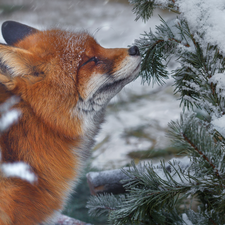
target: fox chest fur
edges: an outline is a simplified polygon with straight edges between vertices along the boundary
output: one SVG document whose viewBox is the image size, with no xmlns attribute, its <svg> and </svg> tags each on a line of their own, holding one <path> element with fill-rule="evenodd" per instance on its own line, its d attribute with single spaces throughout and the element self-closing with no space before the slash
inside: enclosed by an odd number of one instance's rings
<svg viewBox="0 0 225 225">
<path fill-rule="evenodd" d="M 138 48 L 134 46 L 130 48 L 105 49 L 98 44 L 92 36 L 85 32 L 77 33 L 59 30 L 40 31 L 19 23 L 8 21 L 3 24 L 2 32 L 7 44 L 0 44 L 0 103 L 3 103 L 16 96 L 21 100 L 12 107 L 21 112 L 18 121 L 0 135 L 1 163 L 8 163 L 23 162 L 29 165 L 32 171 L 37 176 L 37 181 L 33 183 L 14 177 L 7 177 L 0 170 L 0 225 L 22 225 L 53 224 L 57 217 L 57 213 L 61 211 L 69 195 L 83 165 L 84 157 L 94 144 L 94 138 L 103 120 L 105 107 L 111 99 L 127 84 L 136 78 L 140 69 L 140 56 Z"/>
</svg>

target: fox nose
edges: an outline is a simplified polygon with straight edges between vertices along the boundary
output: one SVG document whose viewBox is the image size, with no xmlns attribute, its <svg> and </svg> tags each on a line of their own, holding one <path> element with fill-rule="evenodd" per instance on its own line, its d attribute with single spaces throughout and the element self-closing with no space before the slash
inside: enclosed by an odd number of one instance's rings
<svg viewBox="0 0 225 225">
<path fill-rule="evenodd" d="M 137 46 L 132 46 L 132 47 L 128 49 L 128 52 L 130 56 L 140 56 L 140 52 Z"/>
</svg>

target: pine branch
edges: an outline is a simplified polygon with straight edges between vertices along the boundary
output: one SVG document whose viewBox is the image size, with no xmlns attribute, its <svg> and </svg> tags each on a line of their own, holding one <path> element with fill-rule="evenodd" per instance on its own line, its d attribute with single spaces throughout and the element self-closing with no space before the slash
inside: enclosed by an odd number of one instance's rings
<svg viewBox="0 0 225 225">
<path fill-rule="evenodd" d="M 107 214 L 117 209 L 122 203 L 125 198 L 126 197 L 122 195 L 118 197 L 113 196 L 115 195 L 109 194 L 105 194 L 101 195 L 91 196 L 87 204 L 87 208 L 89 208 L 89 211 L 90 215 L 95 216 L 100 216 L 104 214 L 108 215 Z"/>
<path fill-rule="evenodd" d="M 210 224 L 217 225 L 221 224 L 221 222 L 219 218 L 218 217 L 214 211 L 214 213 L 212 212 L 207 213 L 203 212 L 202 213 L 200 209 L 199 208 L 199 212 L 196 212 L 190 209 L 189 210 L 188 209 L 184 215 L 183 213 L 183 220 L 185 217 L 185 221 L 191 222 L 191 224 L 202 225 Z"/>
<path fill-rule="evenodd" d="M 92 195 L 107 194 L 105 193 L 116 194 L 121 194 L 128 193 L 128 190 L 125 190 L 124 186 L 125 184 L 125 180 L 129 180 L 129 178 L 125 173 L 125 171 L 130 171 L 134 168 L 127 167 L 123 167 L 123 172 L 121 169 L 109 170 L 98 172 L 90 172 L 86 174 L 88 184 L 89 184 L 90 191 Z M 171 169 L 172 170 L 170 165 L 166 165 L 165 167 L 168 172 L 171 173 Z M 161 170 L 162 173 L 163 168 L 164 167 L 157 166 L 157 171 Z M 179 165 L 181 169 L 186 169 L 183 165 Z"/>
<path fill-rule="evenodd" d="M 189 176 L 194 182 L 196 186 L 195 192 L 197 196 L 202 204 L 202 210 L 208 212 L 213 209 L 220 217 L 224 218 L 225 208 L 225 193 L 223 193 L 225 186 L 225 157 L 225 151 L 224 146 L 221 142 L 217 142 L 211 134 L 206 131 L 206 127 L 202 121 L 195 117 L 195 114 L 189 116 L 181 116 L 180 122 L 171 122 L 169 126 L 172 137 L 176 137 L 176 144 L 181 145 L 185 148 L 192 160 L 192 164 L 190 168 L 192 172 Z M 212 217 L 211 220 L 215 220 Z"/>
<path fill-rule="evenodd" d="M 185 132 L 183 135 L 185 141 L 191 145 L 196 151 L 196 153 L 197 151 L 199 155 L 203 157 L 204 161 L 205 159 L 213 169 L 214 171 L 215 169 L 215 174 L 217 177 L 221 179 L 221 178 L 217 169 L 216 168 L 216 167 L 204 153 L 199 149 L 198 148 L 198 147 L 193 144 L 195 143 L 192 143 L 190 139 L 185 135 Z"/>
<path fill-rule="evenodd" d="M 165 9 L 175 13 L 180 14 L 179 9 L 176 5 L 175 2 L 175 0 L 167 0 L 167 2 L 163 3 L 157 3 L 157 1 L 153 0 L 146 1 L 134 0 L 129 0 L 129 1 L 133 6 L 133 13 L 136 14 L 136 20 L 142 18 L 145 22 L 150 19 L 150 18 L 153 14 L 154 9 L 157 8 Z"/>
<path fill-rule="evenodd" d="M 155 81 L 160 84 L 164 83 L 164 79 L 168 79 L 168 74 L 166 62 L 169 61 L 175 52 L 177 45 L 182 42 L 182 39 L 177 39 L 170 27 L 174 28 L 175 24 L 171 24 L 171 27 L 161 18 L 162 24 L 156 28 L 157 32 L 154 35 L 150 29 L 149 33 L 145 32 L 139 40 L 135 40 L 135 44 L 139 47 L 142 57 L 142 62 L 141 75 L 144 83 L 146 80 L 149 84 L 153 79 L 153 84 Z"/>
<path fill-rule="evenodd" d="M 88 204 L 91 214 L 98 215 L 109 212 L 109 220 L 114 222 L 112 224 L 126 224 L 132 222 L 139 224 L 167 224 L 170 218 L 168 214 L 175 216 L 177 213 L 173 214 L 174 206 L 179 198 L 182 198 L 188 190 L 190 190 L 191 186 L 187 184 L 187 180 L 181 171 L 181 167 L 175 163 L 171 163 L 167 166 L 162 163 L 161 166 L 156 168 L 152 166 L 148 165 L 139 166 L 138 168 L 133 164 L 129 170 L 123 170 L 127 178 L 123 181 L 127 194 L 118 198 L 111 195 L 96 196 L 92 197 Z M 168 211 L 165 207 L 166 204 L 172 209 Z M 162 216 L 155 219 L 154 215 Z"/>
<path fill-rule="evenodd" d="M 212 82 L 212 78 L 215 74 L 224 72 L 225 68 L 225 60 L 219 52 L 218 47 L 208 45 L 208 46 L 205 52 L 198 42 L 194 38 L 190 30 L 186 21 L 182 19 L 182 20 L 175 19 L 169 23 L 167 23 L 161 18 L 162 25 L 156 27 L 156 32 L 154 35 L 150 29 L 150 33 L 145 32 L 140 39 L 134 41 L 139 48 L 142 55 L 142 66 L 140 74 L 143 82 L 156 82 L 160 84 L 164 83 L 164 80 L 168 78 L 169 74 L 167 64 L 171 59 L 175 59 L 182 66 L 171 73 L 175 79 L 175 93 L 180 93 L 181 104 L 188 109 L 192 109 L 196 107 L 200 109 L 204 109 L 211 117 L 214 114 L 219 117 L 225 113 L 224 100 L 223 90 L 219 85 L 217 88 L 217 81 Z"/>
<path fill-rule="evenodd" d="M 196 48 L 199 52 L 199 46 L 196 42 L 191 33 L 185 20 L 180 20 L 176 19 L 171 21 L 167 24 L 160 16 L 162 24 L 156 27 L 156 31 L 154 35 L 150 29 L 149 33 L 145 32 L 140 39 L 136 40 L 134 44 L 138 46 L 140 50 L 142 57 L 142 62 L 141 75 L 144 83 L 146 80 L 149 84 L 151 81 L 155 82 L 155 81 L 161 84 L 168 78 L 169 73 L 167 67 L 167 63 L 173 58 L 182 64 L 188 63 L 190 64 L 197 60 L 192 55 L 192 51 Z M 180 74 L 186 73 L 186 70 L 182 69 L 174 72 L 176 80 L 177 76 L 177 92 L 181 90 L 180 87 L 184 86 L 182 82 L 183 75 L 181 79 L 179 79 Z M 187 62 L 189 58 L 192 58 L 192 61 Z"/>
<path fill-rule="evenodd" d="M 102 195 L 92 197 L 88 204 L 89 209 L 91 214 L 97 216 L 103 214 L 101 213 L 109 214 L 109 221 L 115 224 L 129 224 L 132 222 L 135 224 L 177 224 L 173 221 L 183 221 L 176 212 L 177 217 L 173 219 L 169 220 L 170 216 L 174 215 L 175 209 L 179 205 L 178 202 L 190 195 L 195 196 L 197 195 L 208 206 L 203 210 L 211 210 L 213 205 L 216 208 L 220 208 L 220 214 L 216 215 L 222 215 L 225 211 L 223 207 L 225 203 L 225 198 L 217 199 L 216 195 L 220 192 L 222 186 L 224 190 L 224 182 L 221 187 L 218 182 L 218 176 L 216 180 L 209 174 L 205 172 L 205 164 L 198 163 L 198 166 L 187 163 L 186 164 L 179 160 L 166 163 L 168 164 L 163 163 L 159 166 L 157 166 L 146 164 L 136 167 L 133 163 L 130 170 L 123 170 L 127 178 L 123 182 L 127 194 L 116 197 L 112 195 Z M 189 148 L 193 150 L 193 144 L 187 143 L 185 139 L 183 138 Z M 206 221 L 214 221 L 213 217 L 208 216 Z M 205 174 L 204 177 L 198 175 L 200 174 Z M 179 224 L 184 224 L 184 220 L 183 222 Z"/>
<path fill-rule="evenodd" d="M 225 170 L 225 163 L 223 162 L 224 158 L 224 149 L 223 145 L 219 142 L 215 142 L 214 136 L 207 132 L 205 127 L 204 122 L 195 117 L 196 113 L 191 115 L 181 115 L 179 122 L 173 122 L 173 121 L 169 123 L 169 135 L 172 139 L 176 140 L 176 145 L 181 145 L 193 159 L 197 162 L 203 166 L 200 167 L 207 168 L 207 174 L 215 175 L 216 177 L 221 179 L 220 174 L 223 174 Z"/>
<path fill-rule="evenodd" d="M 114 196 L 109 194 L 105 194 L 107 195 L 93 196 L 91 197 L 89 201 L 87 206 L 89 209 L 89 213 L 94 216 L 99 216 L 105 213 L 109 215 L 109 220 L 110 224 L 118 225 L 133 224 L 137 224 L 139 225 L 144 224 L 161 225 L 172 224 L 172 221 L 178 221 L 177 225 L 178 224 L 183 225 L 181 217 L 180 217 L 175 209 L 173 210 L 168 211 L 166 208 L 162 208 L 158 211 L 154 210 L 151 211 L 151 215 L 149 216 L 145 215 L 147 211 L 148 210 L 144 210 L 144 212 L 142 216 L 142 219 L 137 217 L 134 217 L 131 212 L 128 216 L 124 216 L 124 203 L 127 199 L 126 196 L 118 196 L 117 198 Z M 122 215 L 117 213 L 122 213 Z"/>
<path fill-rule="evenodd" d="M 209 46 L 205 52 L 196 41 L 194 45 L 195 50 L 191 52 L 185 52 L 180 56 L 179 61 L 182 67 L 177 69 L 173 72 L 173 76 L 175 79 L 175 83 L 176 87 L 175 92 L 181 93 L 181 103 L 183 103 L 184 107 L 191 108 L 195 106 L 198 108 L 203 109 L 210 115 L 214 114 L 218 116 L 224 114 L 224 108 L 221 104 L 224 100 L 224 95 L 218 96 L 219 92 L 216 92 L 216 85 L 209 81 L 216 73 L 220 73 L 224 72 L 224 60 L 218 52 L 218 49 L 215 47 Z M 220 93 L 223 90 L 219 90 Z M 193 41 L 194 44 L 194 38 Z"/>
</svg>

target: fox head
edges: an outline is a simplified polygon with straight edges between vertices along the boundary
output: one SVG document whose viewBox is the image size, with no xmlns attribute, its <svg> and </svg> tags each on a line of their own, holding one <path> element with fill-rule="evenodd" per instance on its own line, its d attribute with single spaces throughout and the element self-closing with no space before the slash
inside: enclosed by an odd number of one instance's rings
<svg viewBox="0 0 225 225">
<path fill-rule="evenodd" d="M 52 118 L 57 112 L 61 115 L 59 120 L 73 116 L 73 114 L 82 114 L 96 113 L 104 108 L 111 98 L 115 96 L 124 86 L 136 78 L 140 70 L 140 54 L 138 48 L 134 46 L 128 49 L 124 48 L 106 49 L 100 46 L 93 37 L 86 32 L 75 33 L 61 30 L 54 30 L 40 31 L 34 28 L 12 21 L 8 21 L 2 24 L 2 34 L 7 44 L 0 44 L 0 81 L 10 93 L 20 96 L 21 100 L 30 106 L 35 114 L 44 119 L 48 117 Z"/>
</svg>

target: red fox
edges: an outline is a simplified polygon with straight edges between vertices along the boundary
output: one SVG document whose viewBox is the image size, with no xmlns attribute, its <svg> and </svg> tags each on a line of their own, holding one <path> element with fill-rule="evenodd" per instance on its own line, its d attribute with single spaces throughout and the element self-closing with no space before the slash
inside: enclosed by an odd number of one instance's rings
<svg viewBox="0 0 225 225">
<path fill-rule="evenodd" d="M 21 117 L 10 128 L 2 133 L 0 137 L 1 163 L 23 162 L 28 164 L 37 178 L 37 182 L 31 183 L 17 177 L 7 177 L 0 170 L 0 225 L 23 225 L 54 224 L 57 215 L 62 209 L 72 190 L 84 162 L 84 157 L 94 144 L 94 138 L 98 131 L 103 120 L 106 105 L 124 86 L 135 79 L 139 75 L 141 58 L 138 47 L 134 46 L 127 48 L 106 49 L 100 46 L 93 37 L 86 32 L 75 33 L 57 29 L 41 31 L 26 25 L 12 21 L 5 21 L 2 26 L 2 34 L 7 44 L 0 44 L 0 104 L 13 96 L 18 96 L 21 100 L 12 107 L 21 111 Z"/>
</svg>

